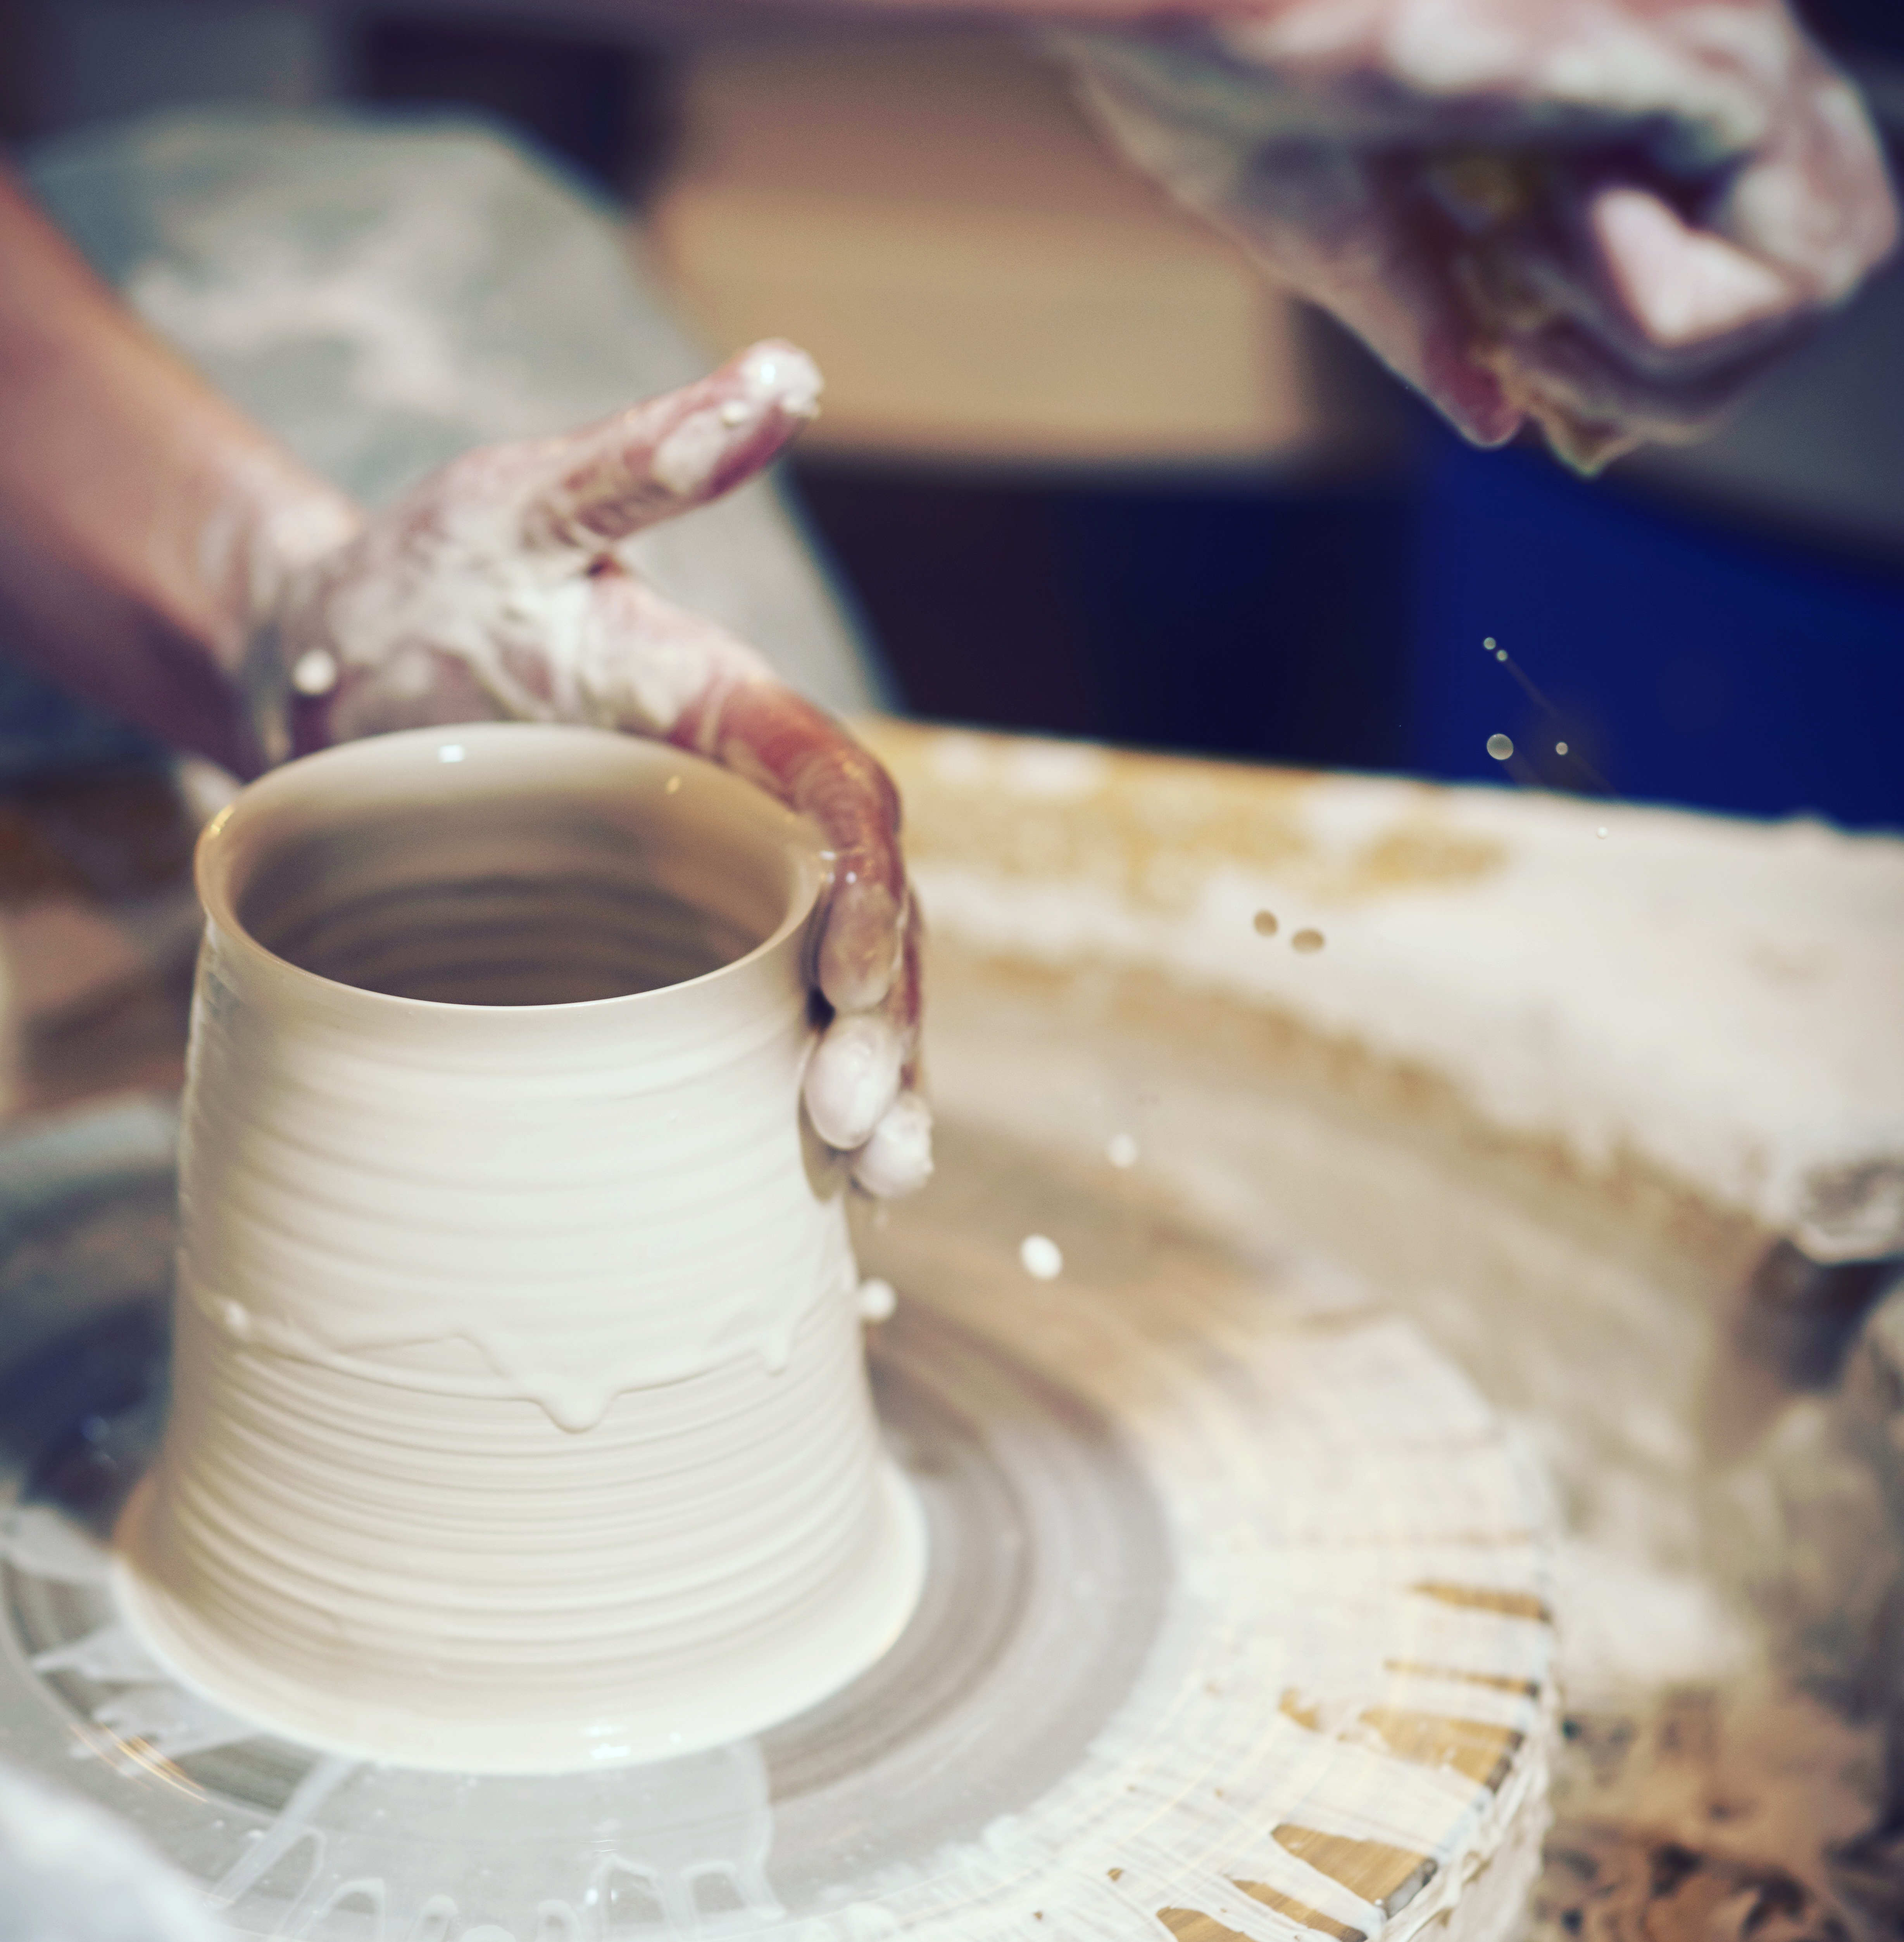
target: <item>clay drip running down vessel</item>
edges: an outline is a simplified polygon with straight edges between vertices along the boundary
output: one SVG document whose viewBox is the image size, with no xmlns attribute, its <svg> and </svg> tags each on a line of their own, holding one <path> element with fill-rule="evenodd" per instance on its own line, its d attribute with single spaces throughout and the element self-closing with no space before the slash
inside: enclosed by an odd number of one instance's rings
<svg viewBox="0 0 1904 1942">
<path fill-rule="evenodd" d="M 197 865 L 207 917 L 185 1107 L 173 1407 L 161 1457 L 129 1506 L 118 1534 L 120 1594 L 137 1630 L 179 1675 L 242 1715 L 311 1744 L 412 1765 L 525 1772 L 666 1757 L 745 1734 L 801 1710 L 863 1671 L 903 1628 L 923 1575 L 923 1533 L 909 1493 L 882 1456 L 865 1380 L 840 1169 L 801 1129 L 797 1086 L 810 1037 L 804 959 L 825 866 L 809 827 L 746 784 L 678 752 L 584 729 L 490 725 L 394 735 L 315 755 L 255 783 L 205 834 Z"/>
</svg>

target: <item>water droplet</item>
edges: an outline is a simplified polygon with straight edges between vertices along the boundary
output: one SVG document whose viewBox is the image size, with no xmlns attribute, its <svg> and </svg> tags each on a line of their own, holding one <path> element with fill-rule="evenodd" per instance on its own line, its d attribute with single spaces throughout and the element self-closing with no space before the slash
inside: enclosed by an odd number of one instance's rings
<svg viewBox="0 0 1904 1942">
<path fill-rule="evenodd" d="M 1486 744 L 1486 752 L 1495 761 L 1505 761 L 1511 758 L 1514 752 L 1514 746 L 1511 737 L 1504 733 L 1496 733 L 1489 736 Z"/>
<path fill-rule="evenodd" d="M 329 693 L 337 686 L 341 674 L 335 657 L 323 648 L 312 648 L 301 655 L 293 667 L 289 678 L 293 691 L 304 697 L 314 698 Z"/>
<path fill-rule="evenodd" d="M 1569 753 L 1569 744 L 1564 741 L 1557 742 L 1555 747 L 1555 754 L 1565 758 Z"/>
<path fill-rule="evenodd" d="M 1107 1145 L 1106 1156 L 1110 1165 L 1119 1169 L 1128 1169 L 1135 1165 L 1140 1155 L 1136 1140 L 1128 1133 L 1119 1133 L 1110 1138 Z"/>
<path fill-rule="evenodd" d="M 873 1276 L 862 1282 L 858 1291 L 858 1310 L 862 1320 L 868 1324 L 878 1324 L 889 1319 L 896 1309 L 896 1292 L 890 1282 Z"/>
<path fill-rule="evenodd" d="M 1027 1236 L 1020 1245 L 1020 1259 L 1024 1269 L 1035 1279 L 1048 1281 L 1055 1279 L 1062 1272 L 1064 1260 L 1060 1248 L 1049 1238 L 1039 1233 Z"/>
<path fill-rule="evenodd" d="M 1278 928 L 1278 920 L 1274 914 L 1267 909 L 1257 911 L 1253 920 L 1254 929 L 1257 934 L 1266 937 L 1275 936 Z"/>
<path fill-rule="evenodd" d="M 1290 939 L 1291 948 L 1299 954 L 1312 954 L 1321 950 L 1326 942 L 1324 935 L 1318 929 L 1305 928 L 1296 932 Z"/>
</svg>

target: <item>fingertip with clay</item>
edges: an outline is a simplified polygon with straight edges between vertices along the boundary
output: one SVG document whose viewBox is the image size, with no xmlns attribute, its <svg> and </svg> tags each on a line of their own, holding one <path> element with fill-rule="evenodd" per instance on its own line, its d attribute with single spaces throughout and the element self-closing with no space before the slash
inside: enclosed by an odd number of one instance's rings
<svg viewBox="0 0 1904 1942">
<path fill-rule="evenodd" d="M 718 498 L 762 471 L 818 413 L 822 379 L 813 360 L 792 344 L 774 338 L 755 344 L 699 381 L 641 403 L 553 444 L 541 463 L 543 476 L 528 495 L 522 516 L 522 538 L 530 550 L 594 555 L 650 525 Z"/>
<path fill-rule="evenodd" d="M 773 409 L 807 421 L 818 416 L 822 381 L 817 365 L 807 353 L 784 339 L 767 339 L 758 342 L 739 354 L 724 370 L 733 370 L 742 388 L 740 399 L 761 410 Z"/>
<path fill-rule="evenodd" d="M 718 497 L 762 469 L 819 413 L 822 378 L 812 357 L 790 342 L 765 340 L 736 355 L 700 383 L 675 395 L 679 408 L 678 420 L 654 446 L 651 461 L 652 477 L 687 506 Z"/>
<path fill-rule="evenodd" d="M 866 1143 L 899 1094 L 905 1051 L 900 1030 L 884 1010 L 840 1014 L 826 1028 L 809 1064 L 803 1089 L 807 1109 L 815 1129 L 829 1145 L 849 1152 Z"/>
<path fill-rule="evenodd" d="M 908 1090 L 901 1092 L 878 1122 L 870 1137 L 852 1157 L 852 1172 L 856 1182 L 866 1192 L 883 1199 L 903 1197 L 921 1189 L 932 1175 L 932 1118 L 929 1105 L 917 1092 Z"/>
<path fill-rule="evenodd" d="M 888 1199 L 911 1194 L 923 1187 L 932 1173 L 932 1117 L 920 1091 L 917 1058 L 923 986 L 921 963 L 924 932 L 917 906 L 908 895 L 898 917 L 898 969 L 881 1009 L 896 1028 L 903 1055 L 898 1095 L 852 1159 L 853 1177 L 863 1190 Z"/>
</svg>

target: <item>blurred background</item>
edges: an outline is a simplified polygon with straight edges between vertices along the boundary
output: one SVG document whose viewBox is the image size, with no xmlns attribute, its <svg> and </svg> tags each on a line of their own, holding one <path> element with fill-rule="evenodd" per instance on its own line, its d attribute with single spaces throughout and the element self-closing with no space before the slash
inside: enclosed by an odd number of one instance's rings
<svg viewBox="0 0 1904 1942">
<path fill-rule="evenodd" d="M 1706 444 L 1627 458 L 1593 484 L 1570 477 L 1537 449 L 1470 452 L 1327 322 L 1279 296 L 1235 250 L 1123 167 L 1082 119 L 1060 71 L 1015 33 L 967 26 L 905 30 L 722 4 L 567 0 L 529 5 L 242 4 L 222 0 L 12 0 L 0 5 L 0 130 L 20 155 L 156 110 L 368 109 L 485 116 L 538 148 L 611 211 L 665 304 L 710 360 L 766 334 L 801 342 L 827 374 L 826 411 L 791 466 L 794 502 L 875 657 L 874 692 L 929 718 L 1247 758 L 1528 784 L 1761 814 L 1812 812 L 1855 826 L 1904 826 L 1904 274 L 1895 265 L 1775 376 L 1751 408 Z M 1896 155 L 1904 141 L 1904 11 L 1894 0 L 1811 0 L 1811 23 L 1862 81 Z M 40 760 L 57 737 L 14 731 L 12 763 Z M 136 757 L 94 729 L 95 755 Z"/>
</svg>

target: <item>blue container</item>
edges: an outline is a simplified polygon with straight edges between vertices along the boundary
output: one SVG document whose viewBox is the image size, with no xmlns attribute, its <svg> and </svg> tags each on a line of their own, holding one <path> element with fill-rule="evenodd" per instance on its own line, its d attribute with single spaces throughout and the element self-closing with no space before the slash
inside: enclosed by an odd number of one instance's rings
<svg viewBox="0 0 1904 1942">
<path fill-rule="evenodd" d="M 1853 826 L 1904 826 L 1904 564 L 1845 562 L 1644 500 L 1612 484 L 1581 482 L 1532 452 L 1477 452 L 1437 433 L 1425 461 L 1411 601 L 1410 767 L 1440 778 L 1536 782 L 1641 799 L 1768 816 L 1811 811 Z M 1508 736 L 1517 752 L 1506 765 L 1487 752 L 1493 735 Z M 1505 664 L 1483 645 L 1491 636 L 1511 657 Z"/>
</svg>

